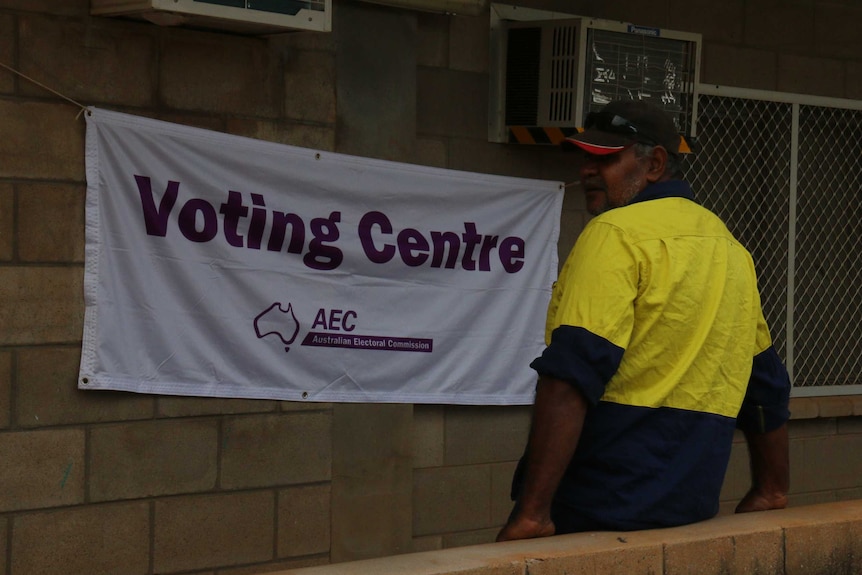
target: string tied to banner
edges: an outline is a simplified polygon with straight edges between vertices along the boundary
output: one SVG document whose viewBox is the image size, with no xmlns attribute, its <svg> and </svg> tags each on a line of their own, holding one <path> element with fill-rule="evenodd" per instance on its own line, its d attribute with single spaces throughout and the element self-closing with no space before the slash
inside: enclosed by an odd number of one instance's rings
<svg viewBox="0 0 862 575">
<path fill-rule="evenodd" d="M 0 62 L 0 67 L 5 69 L 36 85 L 49 92 L 78 107 L 80 110 L 76 116 L 76 120 L 83 113 L 89 113 L 88 107 L 73 99 L 57 91 L 37 80 L 2 62 Z"/>
</svg>

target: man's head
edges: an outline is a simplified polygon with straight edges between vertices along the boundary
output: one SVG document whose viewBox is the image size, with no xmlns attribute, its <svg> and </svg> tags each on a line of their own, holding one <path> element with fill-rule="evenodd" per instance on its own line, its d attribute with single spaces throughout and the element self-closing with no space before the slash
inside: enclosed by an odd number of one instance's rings
<svg viewBox="0 0 862 575">
<path fill-rule="evenodd" d="M 608 104 L 601 111 L 589 114 L 585 121 L 584 131 L 565 139 L 562 148 L 580 152 L 583 158 L 580 168 L 581 183 L 587 197 L 587 210 L 594 215 L 628 204 L 635 196 L 649 184 L 673 178 L 679 174 L 679 156 L 680 136 L 671 118 L 659 108 L 641 101 L 616 101 Z"/>
</svg>

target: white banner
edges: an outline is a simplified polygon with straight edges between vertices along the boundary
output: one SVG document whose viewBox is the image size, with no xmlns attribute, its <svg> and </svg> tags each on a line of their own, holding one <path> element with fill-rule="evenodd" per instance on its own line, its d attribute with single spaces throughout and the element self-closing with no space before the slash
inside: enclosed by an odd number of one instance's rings
<svg viewBox="0 0 862 575">
<path fill-rule="evenodd" d="M 79 387 L 162 394 L 311 401 L 483 404 L 531 404 L 536 375 L 527 365 L 542 352 L 546 308 L 557 269 L 557 243 L 562 195 L 560 183 L 484 175 L 361 158 L 270 143 L 101 110 L 91 110 L 87 118 L 87 175 L 85 296 L 86 308 Z"/>
</svg>

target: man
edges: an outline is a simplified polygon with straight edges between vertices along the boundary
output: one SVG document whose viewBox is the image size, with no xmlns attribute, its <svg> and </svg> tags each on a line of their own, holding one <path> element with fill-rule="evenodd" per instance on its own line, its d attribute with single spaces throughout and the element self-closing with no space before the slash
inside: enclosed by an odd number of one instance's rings
<svg viewBox="0 0 862 575">
<path fill-rule="evenodd" d="M 584 229 L 560 273 L 549 305 L 545 352 L 530 365 L 539 374 L 528 446 L 513 482 L 514 509 L 498 541 L 594 530 L 630 530 L 682 525 L 715 516 L 736 426 L 743 429 L 750 451 L 752 488 L 736 509 L 741 512 L 785 507 L 789 485 L 787 422 L 790 384 L 763 317 L 752 258 L 714 214 L 697 204 L 687 183 L 680 179 L 679 135 L 670 117 L 656 107 L 638 101 L 618 101 L 587 117 L 584 131 L 563 143 L 583 156 L 579 171 L 588 211 L 595 216 Z"/>
</svg>

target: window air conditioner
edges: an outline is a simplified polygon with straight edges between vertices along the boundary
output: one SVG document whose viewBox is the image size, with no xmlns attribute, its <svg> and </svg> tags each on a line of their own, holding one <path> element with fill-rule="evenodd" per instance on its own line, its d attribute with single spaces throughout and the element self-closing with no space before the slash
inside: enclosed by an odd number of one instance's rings
<svg viewBox="0 0 862 575">
<path fill-rule="evenodd" d="M 613 99 L 642 99 L 662 107 L 672 115 L 681 133 L 689 140 L 695 136 L 695 130 L 701 35 L 637 26 L 623 22 L 601 20 L 493 3 L 491 11 L 491 78 L 489 101 L 489 142 L 557 145 L 562 139 L 578 130 L 587 114 L 598 109 Z"/>
<path fill-rule="evenodd" d="M 331 0 L 91 0 L 91 14 L 102 16 L 120 16 L 146 20 L 161 25 L 177 25 L 222 30 L 238 33 L 260 35 L 299 30 L 331 31 Z"/>
<path fill-rule="evenodd" d="M 469 16 L 475 16 L 480 14 L 487 8 L 488 0 L 364 0 L 364 1 L 373 3 L 386 5 L 394 7 L 420 11 Z"/>
</svg>

